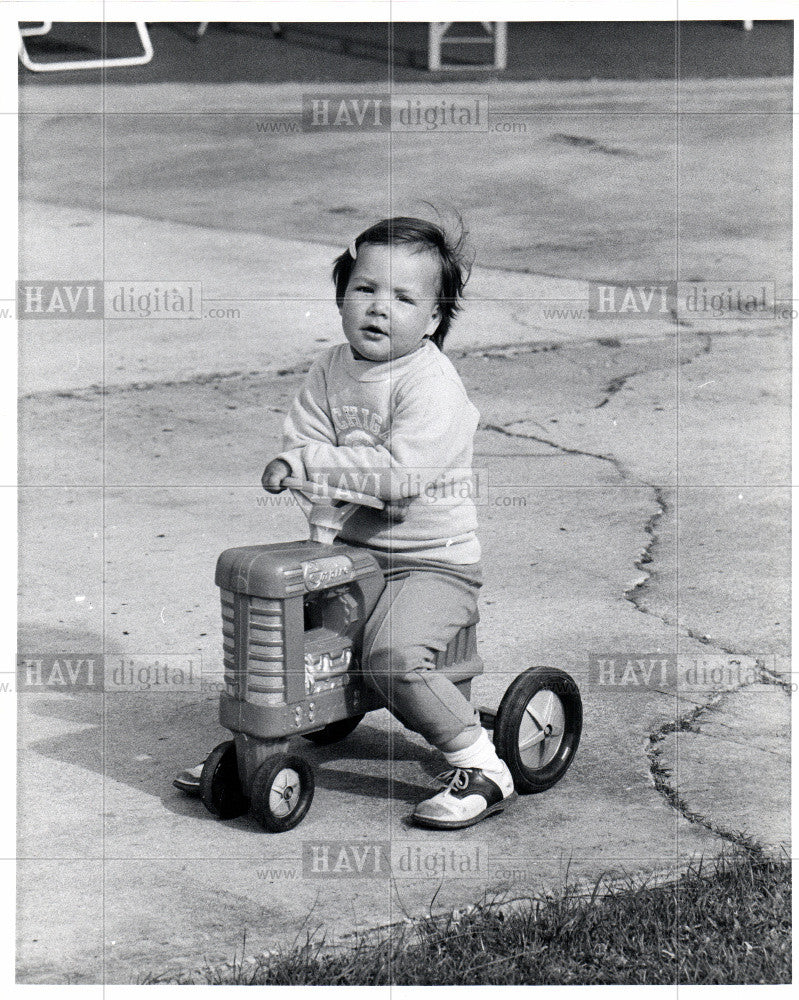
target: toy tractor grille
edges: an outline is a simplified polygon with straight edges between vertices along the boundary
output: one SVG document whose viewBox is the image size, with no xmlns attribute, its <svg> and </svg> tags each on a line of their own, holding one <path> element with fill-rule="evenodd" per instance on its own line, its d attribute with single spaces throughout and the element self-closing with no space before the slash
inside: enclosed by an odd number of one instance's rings
<svg viewBox="0 0 799 1000">
<path fill-rule="evenodd" d="M 353 677 L 350 671 L 353 658 L 352 651 L 352 630 L 363 616 L 358 599 L 347 585 L 307 594 L 304 600 L 304 641 L 305 695 L 313 695 L 348 685 Z"/>
<path fill-rule="evenodd" d="M 223 653 L 226 690 L 231 697 L 258 705 L 282 705 L 286 700 L 284 662 L 284 602 L 221 590 L 223 630 Z"/>
<path fill-rule="evenodd" d="M 223 650 L 223 658 L 225 682 L 229 694 L 238 698 L 238 693 L 230 688 L 234 685 L 235 669 L 235 654 L 234 595 L 228 591 L 222 590 L 221 595 Z"/>
</svg>

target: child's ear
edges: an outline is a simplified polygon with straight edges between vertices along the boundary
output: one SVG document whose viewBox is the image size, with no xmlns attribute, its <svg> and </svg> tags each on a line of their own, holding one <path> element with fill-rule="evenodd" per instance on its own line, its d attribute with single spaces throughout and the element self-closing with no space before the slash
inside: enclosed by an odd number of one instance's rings
<svg viewBox="0 0 799 1000">
<path fill-rule="evenodd" d="M 441 310 L 439 305 L 437 302 L 431 314 L 431 318 L 426 329 L 424 336 L 427 338 L 431 337 L 435 332 L 441 320 Z"/>
</svg>

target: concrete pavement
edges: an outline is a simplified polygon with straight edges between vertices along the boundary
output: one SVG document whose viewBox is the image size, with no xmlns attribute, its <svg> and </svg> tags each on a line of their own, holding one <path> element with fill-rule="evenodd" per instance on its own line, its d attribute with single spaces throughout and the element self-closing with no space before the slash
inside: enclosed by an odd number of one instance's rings
<svg viewBox="0 0 799 1000">
<path fill-rule="evenodd" d="M 25 982 L 132 983 L 148 972 L 177 971 L 230 958 L 246 930 L 249 954 L 288 944 L 310 932 L 334 940 L 365 927 L 491 898 L 531 894 L 604 874 L 662 875 L 745 837 L 777 850 L 788 838 L 786 748 L 788 599 L 786 545 L 790 479 L 785 454 L 789 407 L 788 324 L 755 319 L 692 327 L 543 318 L 543 298 L 584 299 L 586 278 L 514 273 L 498 261 L 476 270 L 470 305 L 448 348 L 482 416 L 474 463 L 488 471 L 488 501 L 479 510 L 486 571 L 480 643 L 487 671 L 475 685 L 475 702 L 493 704 L 523 667 L 550 662 L 574 674 L 585 700 L 585 735 L 575 763 L 561 784 L 541 796 L 525 797 L 504 818 L 444 837 L 408 827 L 403 820 L 441 765 L 422 743 L 376 712 L 337 748 L 307 750 L 318 766 L 317 796 L 306 822 L 289 834 L 269 837 L 247 818 L 220 824 L 169 784 L 176 768 L 200 759 L 220 738 L 214 693 L 23 693 L 19 700 L 18 976 Z M 20 652 L 82 653 L 104 650 L 109 658 L 197 657 L 209 682 L 218 678 L 221 661 L 218 595 L 212 583 L 216 554 L 228 546 L 302 536 L 303 518 L 293 506 L 262 506 L 257 477 L 278 441 L 281 418 L 314 351 L 338 336 L 326 274 L 339 234 L 319 242 L 137 213 L 109 208 L 103 223 L 89 199 L 52 198 L 44 183 L 30 181 L 23 207 L 23 274 L 196 279 L 241 310 L 237 317 L 160 325 L 136 320 L 108 323 L 104 342 L 92 324 L 27 322 L 22 328 Z M 382 840 L 435 857 L 444 841 L 474 866 L 464 874 L 328 879 L 302 873 L 303 844 L 342 839 L 361 847 Z M 713 667 L 735 664 L 720 682 L 606 690 L 588 673 L 589 656 L 613 653 L 673 655 Z M 750 267 L 761 267 L 769 242 L 753 240 Z M 145 173 L 128 190 L 149 190 Z"/>
</svg>

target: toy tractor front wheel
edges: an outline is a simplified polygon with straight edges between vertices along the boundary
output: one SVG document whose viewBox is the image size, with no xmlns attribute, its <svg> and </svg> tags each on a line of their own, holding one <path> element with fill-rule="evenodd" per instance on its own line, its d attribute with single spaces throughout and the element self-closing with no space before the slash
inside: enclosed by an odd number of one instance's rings
<svg viewBox="0 0 799 1000">
<path fill-rule="evenodd" d="M 230 819 L 243 815 L 249 809 L 249 803 L 240 783 L 235 745 L 234 741 L 225 741 L 217 746 L 209 755 L 204 764 L 200 781 L 200 796 L 203 803 L 209 811 L 220 819 Z"/>
<path fill-rule="evenodd" d="M 278 753 L 266 759 L 256 771 L 251 788 L 250 807 L 252 814 L 266 830 L 273 832 L 285 832 L 297 826 L 307 814 L 313 798 L 315 785 L 313 771 L 308 761 L 303 756 Z"/>
<path fill-rule="evenodd" d="M 578 687 L 569 674 L 556 668 L 534 666 L 520 674 L 507 689 L 497 711 L 494 729 L 494 741 L 498 755 L 507 763 L 513 777 L 516 790 L 525 793 L 543 792 L 560 780 L 570 765 L 578 747 L 582 726 L 582 704 Z"/>
</svg>

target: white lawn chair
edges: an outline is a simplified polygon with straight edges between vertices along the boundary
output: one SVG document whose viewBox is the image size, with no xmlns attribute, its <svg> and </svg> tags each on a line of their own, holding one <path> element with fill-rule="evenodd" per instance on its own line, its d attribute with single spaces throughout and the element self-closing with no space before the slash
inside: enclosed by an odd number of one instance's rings
<svg viewBox="0 0 799 1000">
<path fill-rule="evenodd" d="M 428 67 L 430 71 L 446 71 L 506 69 L 507 61 L 507 22 L 480 22 L 487 34 L 461 36 L 447 35 L 447 32 L 454 22 L 430 22 L 428 37 Z M 442 44 L 474 44 L 491 45 L 493 49 L 493 62 L 474 64 L 450 64 L 442 65 Z"/>
<path fill-rule="evenodd" d="M 75 70 L 99 69 L 147 64 L 153 58 L 153 48 L 146 22 L 134 22 L 144 52 L 134 56 L 39 62 L 33 60 L 27 51 L 24 39 L 28 37 L 48 34 L 52 27 L 52 21 L 42 21 L 39 27 L 19 27 L 19 59 L 26 68 L 34 72 L 53 72 Z"/>
</svg>

